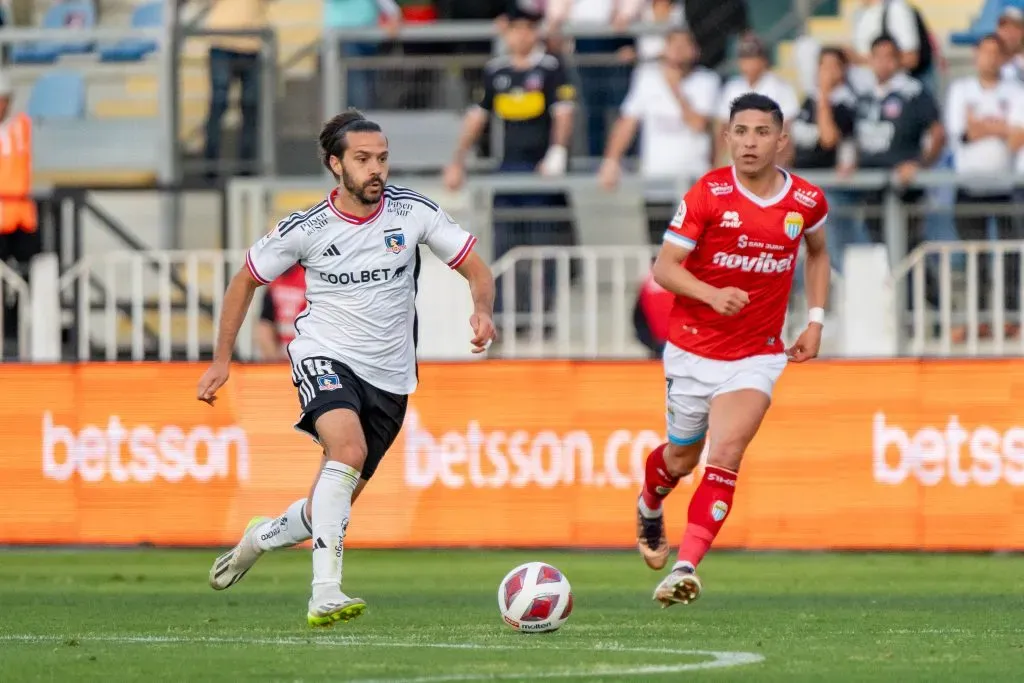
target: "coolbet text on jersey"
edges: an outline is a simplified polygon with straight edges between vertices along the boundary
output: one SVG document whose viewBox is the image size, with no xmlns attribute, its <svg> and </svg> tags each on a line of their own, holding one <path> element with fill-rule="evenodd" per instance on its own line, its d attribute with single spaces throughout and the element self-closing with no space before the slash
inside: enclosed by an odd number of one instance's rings
<svg viewBox="0 0 1024 683">
<path fill-rule="evenodd" d="M 678 348 L 706 358 L 721 360 L 735 360 L 758 355 L 780 353 L 784 349 L 781 336 L 799 248 L 803 235 L 817 231 L 825 224 L 828 208 L 823 191 L 810 183 L 785 171 L 785 183 L 777 195 L 767 199 L 755 195 L 740 185 L 732 166 L 709 172 L 689 190 L 682 200 L 665 236 L 667 241 L 692 250 L 685 262 L 686 267 L 695 277 L 716 288 L 735 287 L 747 292 L 750 302 L 735 316 L 722 316 L 705 303 L 686 297 L 677 297 L 670 316 L 669 341 Z"/>
</svg>

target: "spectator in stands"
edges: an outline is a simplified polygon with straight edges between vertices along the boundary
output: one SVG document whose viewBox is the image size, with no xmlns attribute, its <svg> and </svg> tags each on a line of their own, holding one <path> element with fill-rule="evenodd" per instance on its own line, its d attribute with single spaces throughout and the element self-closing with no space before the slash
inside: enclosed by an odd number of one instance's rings
<svg viewBox="0 0 1024 683">
<path fill-rule="evenodd" d="M 992 183 L 991 175 L 1009 177 L 1013 174 L 1012 145 L 1020 146 L 1024 139 L 1024 87 L 1016 82 L 1002 79 L 1000 71 L 1008 55 L 1000 36 L 993 34 L 981 39 L 975 50 L 976 75 L 957 79 L 949 88 L 945 113 L 946 125 L 953 149 L 955 169 L 962 179 L 957 194 L 957 203 L 962 206 L 982 204 L 1003 204 L 1008 206 L 1012 200 L 1012 188 L 1009 180 L 1004 184 Z M 967 240 L 984 240 L 988 235 L 989 216 L 968 209 L 956 222 L 960 237 Z M 1006 282 L 1014 284 L 1005 288 L 1005 306 L 1010 311 L 1018 308 L 1020 264 L 1019 255 L 1007 255 L 1004 262 Z M 991 290 L 991 258 L 983 257 L 978 261 L 979 275 L 978 305 L 980 310 L 988 310 Z M 993 217 L 997 239 L 1012 239 L 1016 237 L 1012 216 L 1002 213 Z M 990 178 L 972 184 L 971 178 L 979 175 Z M 981 334 L 990 333 L 990 326 L 982 324 Z M 1017 327 L 1006 330 L 1011 334 L 1016 333 Z"/>
<path fill-rule="evenodd" d="M 728 157 L 725 145 L 724 131 L 728 122 L 731 103 L 738 97 L 748 92 L 755 92 L 771 98 L 779 104 L 785 119 L 786 130 L 801 110 L 795 91 L 789 83 L 770 70 L 769 54 L 762 42 L 755 35 L 749 35 L 739 42 L 738 49 L 738 63 L 740 74 L 726 82 L 720 98 L 716 115 L 715 146 L 715 159 L 724 160 Z M 791 160 L 792 150 L 791 144 L 780 160 L 780 163 L 786 164 Z"/>
<path fill-rule="evenodd" d="M 901 68 L 925 83 L 934 93 L 931 81 L 931 49 L 929 36 L 920 30 L 916 10 L 905 0 L 863 0 L 863 6 L 854 19 L 853 44 L 847 53 L 850 62 L 858 67 L 851 71 L 851 78 L 855 91 L 869 87 L 872 58 L 872 46 L 879 37 L 887 37 L 894 41 L 900 52 Z"/>
<path fill-rule="evenodd" d="M 295 336 L 294 322 L 296 318 L 306 306 L 305 291 L 305 270 L 297 264 L 274 280 L 266 289 L 256 332 L 256 339 L 261 359 L 267 362 L 282 362 L 288 360 L 286 348 Z"/>
<path fill-rule="evenodd" d="M 698 52 L 692 34 L 679 28 L 668 35 L 660 64 L 642 64 L 635 69 L 631 86 L 609 140 L 599 174 L 600 183 L 605 190 L 613 190 L 619 182 L 621 171 L 621 160 L 640 126 L 642 135 L 641 172 L 645 178 L 685 179 L 690 183 L 709 170 L 712 150 L 710 124 L 718 102 L 719 78 L 714 72 L 697 66 Z M 649 197 L 647 203 L 649 233 L 652 244 L 659 244 L 677 202 L 666 203 Z"/>
<path fill-rule="evenodd" d="M 401 10 L 394 0 L 324 0 L 324 21 L 326 26 L 333 29 L 355 30 L 376 27 L 381 24 L 390 36 L 396 36 L 401 26 Z M 346 105 L 362 110 L 371 109 L 375 103 L 374 93 L 376 80 L 371 70 L 358 68 L 347 69 L 347 84 Z M 378 42 L 366 42 L 342 41 L 340 49 L 343 57 L 365 58 L 377 55 L 382 45 Z"/>
<path fill-rule="evenodd" d="M 619 50 L 632 44 L 631 37 L 596 38 L 580 37 L 575 39 L 575 55 L 608 59 L 608 65 L 578 66 L 582 99 L 585 109 L 588 156 L 600 158 L 607 135 L 609 112 L 620 104 L 628 89 L 629 81 L 629 70 L 627 66 L 611 63 Z M 606 28 L 610 25 L 623 33 L 638 16 L 643 0 L 547 0 L 546 16 L 551 34 L 558 35 L 565 22 L 585 29 L 587 25 Z"/>
<path fill-rule="evenodd" d="M 0 259 L 19 272 L 27 279 L 29 261 L 39 250 L 38 228 L 36 207 L 32 195 L 32 123 L 25 113 L 14 114 L 12 110 L 13 86 L 4 72 L 0 70 Z M 6 301 L 0 303 L 4 308 L 5 327 L 0 333 L 0 338 L 17 337 L 17 317 Z"/>
<path fill-rule="evenodd" d="M 465 158 L 492 114 L 504 124 L 503 145 L 499 173 L 539 173 L 544 176 L 559 176 L 565 173 L 572 129 L 575 92 L 559 59 L 545 52 L 539 41 L 538 30 L 540 16 L 518 9 L 511 17 L 504 34 L 509 54 L 490 61 L 485 71 L 484 89 L 480 102 L 467 113 L 454 159 L 444 172 L 445 183 L 452 190 L 459 188 L 465 180 Z M 555 213 L 567 213 L 568 201 L 563 193 L 499 193 L 494 196 L 494 259 L 498 258 L 514 247 L 522 245 L 570 245 L 574 243 L 572 224 L 566 220 L 509 219 L 509 213 L 522 208 L 548 209 Z M 529 273 L 516 273 L 516 299 L 519 313 L 529 311 Z M 544 264 L 544 302 L 546 311 L 553 305 L 555 276 L 553 264 Z M 500 281 L 495 313 L 500 312 L 503 302 Z"/>
<path fill-rule="evenodd" d="M 222 119 L 228 108 L 229 91 L 232 81 L 239 80 L 242 122 L 238 138 L 239 155 L 242 163 L 242 175 L 249 175 L 256 172 L 257 144 L 259 137 L 259 114 L 262 40 L 258 35 L 246 36 L 211 36 L 209 43 L 210 104 L 206 128 L 205 156 L 208 176 L 216 175 L 220 167 L 217 163 L 221 154 Z M 206 28 L 212 30 L 237 30 L 260 31 L 266 29 L 269 24 L 267 15 L 269 0 L 213 0 L 206 21 Z"/>
<path fill-rule="evenodd" d="M 1008 58 L 1002 69 L 1002 74 L 1005 79 L 1013 80 L 1024 83 L 1024 9 L 1014 5 L 1008 5 L 1004 9 L 999 19 L 996 32 L 1002 41 L 1008 53 Z"/>
<path fill-rule="evenodd" d="M 874 87 L 858 94 L 858 108 L 855 132 L 857 147 L 857 165 L 862 168 L 894 169 L 897 181 L 902 188 L 901 199 L 908 204 L 917 204 L 924 195 L 920 189 L 908 187 L 920 168 L 932 166 L 939 158 L 945 145 L 946 137 L 935 100 L 919 81 L 902 70 L 903 59 L 894 38 L 883 36 L 876 39 L 871 49 L 871 61 L 875 83 Z M 882 224 L 879 217 L 868 220 L 868 232 L 875 241 L 882 241 Z M 869 194 L 864 203 L 880 206 L 883 201 L 881 192 Z M 853 172 L 853 163 L 842 164 L 842 172 Z"/>
<path fill-rule="evenodd" d="M 848 166 L 855 160 L 856 151 L 853 137 L 858 100 L 846 81 L 848 63 L 844 51 L 835 47 L 826 47 L 820 51 L 816 90 L 807 96 L 791 128 L 791 138 L 795 152 L 794 169 L 835 169 L 844 164 Z M 850 212 L 858 200 L 857 194 L 830 188 L 827 193 L 830 210 L 828 243 L 832 267 L 841 270 L 845 248 L 848 244 L 868 242 L 862 223 L 851 219 Z M 797 269 L 797 279 L 802 278 L 802 269 Z"/>
<path fill-rule="evenodd" d="M 700 65 L 710 69 L 716 69 L 726 61 L 730 43 L 734 37 L 748 34 L 750 30 L 746 0 L 684 0 L 684 10 L 686 26 L 693 34 L 700 50 Z"/>
</svg>

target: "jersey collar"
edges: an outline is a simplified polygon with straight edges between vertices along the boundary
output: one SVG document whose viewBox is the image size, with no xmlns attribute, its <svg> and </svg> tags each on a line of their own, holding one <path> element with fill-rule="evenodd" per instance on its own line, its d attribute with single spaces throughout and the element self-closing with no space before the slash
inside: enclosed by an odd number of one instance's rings
<svg viewBox="0 0 1024 683">
<path fill-rule="evenodd" d="M 373 212 L 365 217 L 359 217 L 340 211 L 336 206 L 334 201 L 338 193 L 338 189 L 336 186 L 329 194 L 327 198 L 328 205 L 336 217 L 345 222 L 356 225 L 362 225 L 374 220 L 382 213 L 385 200 L 383 193 L 377 206 Z"/>
<path fill-rule="evenodd" d="M 763 198 L 751 192 L 740 182 L 736 173 L 734 164 L 731 168 L 734 183 L 740 193 L 745 197 L 762 208 L 770 207 L 776 204 L 786 197 L 792 188 L 792 174 L 781 168 L 777 168 L 785 175 L 785 181 L 783 186 L 779 192 L 774 196 L 769 198 Z"/>
</svg>

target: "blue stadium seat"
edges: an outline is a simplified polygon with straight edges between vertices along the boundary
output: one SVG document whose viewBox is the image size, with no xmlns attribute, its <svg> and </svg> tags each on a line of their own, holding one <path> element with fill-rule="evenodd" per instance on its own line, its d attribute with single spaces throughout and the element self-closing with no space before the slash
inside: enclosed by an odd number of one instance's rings
<svg viewBox="0 0 1024 683">
<path fill-rule="evenodd" d="M 950 42 L 955 45 L 974 45 L 984 36 L 995 31 L 1000 16 L 1005 6 L 1016 6 L 1024 8 L 1024 0 L 985 0 L 980 13 L 974 20 L 967 31 L 952 33 L 950 37 Z"/>
<path fill-rule="evenodd" d="M 156 51 L 158 47 L 156 41 L 145 39 L 124 39 L 112 45 L 100 49 L 100 59 L 104 62 L 134 62 L 139 61 L 152 52 Z M 137 6 L 132 15 L 131 24 L 133 28 L 157 28 L 163 25 L 163 3 L 158 1 Z"/>
<path fill-rule="evenodd" d="M 91 52 L 95 44 L 91 41 L 40 41 L 42 42 L 20 44 L 14 47 L 11 53 L 11 62 L 44 64 L 53 63 L 61 54 L 81 54 Z M 95 7 L 90 0 L 80 0 L 59 3 L 51 6 L 44 16 L 41 27 L 47 29 L 60 29 L 70 31 L 83 28 L 93 28 L 96 23 Z"/>
<path fill-rule="evenodd" d="M 86 111 L 86 85 L 83 77 L 75 72 L 52 71 L 39 77 L 34 84 L 27 105 L 27 112 L 34 121 L 57 120 L 72 120 L 84 118 Z"/>
</svg>

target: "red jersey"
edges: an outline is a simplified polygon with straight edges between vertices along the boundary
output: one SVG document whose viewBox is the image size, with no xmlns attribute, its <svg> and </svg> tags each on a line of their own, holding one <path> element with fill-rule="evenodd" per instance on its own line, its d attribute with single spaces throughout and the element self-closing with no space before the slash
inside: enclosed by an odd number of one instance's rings
<svg viewBox="0 0 1024 683">
<path fill-rule="evenodd" d="M 716 288 L 735 287 L 749 293 L 749 303 L 735 316 L 722 316 L 705 303 L 686 297 L 676 297 L 670 318 L 669 341 L 679 348 L 706 358 L 728 360 L 782 352 L 784 348 L 781 336 L 801 237 L 820 229 L 825 223 L 828 209 L 824 194 L 818 187 L 788 172 L 783 187 L 776 196 L 766 199 L 756 196 L 740 184 L 731 166 L 706 173 L 684 196 L 665 236 L 666 241 L 691 249 L 684 265 L 695 277 Z"/>
</svg>

